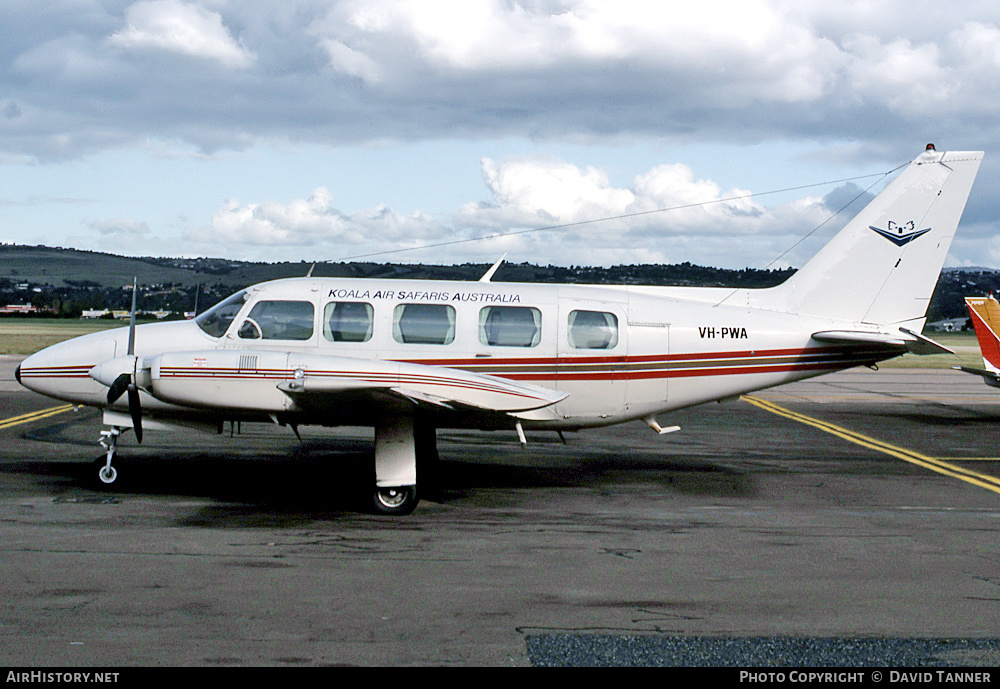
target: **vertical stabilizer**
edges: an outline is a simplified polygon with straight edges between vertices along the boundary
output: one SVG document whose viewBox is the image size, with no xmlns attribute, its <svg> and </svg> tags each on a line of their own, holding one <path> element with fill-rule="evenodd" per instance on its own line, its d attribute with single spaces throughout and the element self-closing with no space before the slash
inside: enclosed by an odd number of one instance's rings
<svg viewBox="0 0 1000 689">
<path fill-rule="evenodd" d="M 986 369 L 995 374 L 1000 373 L 1000 339 L 997 334 L 1000 330 L 1000 304 L 995 298 L 991 297 L 966 297 L 965 302 L 976 332 Z"/>
<path fill-rule="evenodd" d="M 982 152 L 939 152 L 930 148 L 906 166 L 898 176 L 802 268 L 783 284 L 769 291 L 762 306 L 800 314 L 830 318 L 860 324 L 908 326 L 919 332 L 932 294 L 983 156 Z"/>
</svg>

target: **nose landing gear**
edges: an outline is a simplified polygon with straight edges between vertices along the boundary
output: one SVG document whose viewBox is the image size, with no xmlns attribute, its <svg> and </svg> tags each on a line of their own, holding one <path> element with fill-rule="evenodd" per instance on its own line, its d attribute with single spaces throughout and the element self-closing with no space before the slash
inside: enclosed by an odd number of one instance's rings
<svg viewBox="0 0 1000 689">
<path fill-rule="evenodd" d="M 98 477 L 101 483 L 107 485 L 113 484 L 117 479 L 117 471 L 112 465 L 112 461 L 115 456 L 118 436 L 122 433 L 123 429 L 117 426 L 111 426 L 109 430 L 102 430 L 100 444 L 106 451 L 106 459 L 103 465 L 98 464 Z"/>
</svg>

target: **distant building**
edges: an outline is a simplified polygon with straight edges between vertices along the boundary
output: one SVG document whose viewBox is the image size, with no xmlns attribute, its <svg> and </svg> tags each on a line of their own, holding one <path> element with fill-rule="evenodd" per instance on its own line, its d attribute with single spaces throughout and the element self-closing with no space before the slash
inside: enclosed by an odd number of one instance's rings
<svg viewBox="0 0 1000 689">
<path fill-rule="evenodd" d="M 10 304 L 0 308 L 0 314 L 24 314 L 39 313 L 49 310 L 41 309 L 29 304 Z"/>
<path fill-rule="evenodd" d="M 104 309 L 96 310 L 84 310 L 81 315 L 82 318 L 99 318 L 104 317 L 110 314 L 113 318 L 126 320 L 130 318 L 130 312 L 127 310 L 114 310 Z M 158 310 L 154 311 L 137 311 L 137 316 L 152 316 L 159 320 L 169 317 L 174 312 L 165 310 Z"/>
</svg>

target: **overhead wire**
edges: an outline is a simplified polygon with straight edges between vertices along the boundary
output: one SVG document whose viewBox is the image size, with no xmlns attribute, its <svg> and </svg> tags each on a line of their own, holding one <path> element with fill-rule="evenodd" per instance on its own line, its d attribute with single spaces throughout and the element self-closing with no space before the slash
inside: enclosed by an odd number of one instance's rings
<svg viewBox="0 0 1000 689">
<path fill-rule="evenodd" d="M 341 257 L 325 262 L 343 262 L 446 247 L 542 232 L 559 230 L 611 221 L 622 220 L 736 201 L 740 201 L 820 187 L 846 183 L 875 177 L 879 178 L 844 206 L 775 259 L 768 267 L 772 265 L 848 207 L 887 176 L 905 166 L 905 163 L 889 171 L 829 181 L 796 186 L 775 190 L 732 196 L 700 202 L 571 222 L 510 231 L 452 240 Z"/>
</svg>

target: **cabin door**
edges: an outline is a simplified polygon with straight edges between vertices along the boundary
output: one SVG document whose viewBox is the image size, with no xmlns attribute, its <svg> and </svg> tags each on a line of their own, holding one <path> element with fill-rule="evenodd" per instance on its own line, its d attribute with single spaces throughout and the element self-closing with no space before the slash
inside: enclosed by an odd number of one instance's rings
<svg viewBox="0 0 1000 689">
<path fill-rule="evenodd" d="M 648 318 L 649 314 L 630 312 L 628 331 L 630 347 L 627 368 L 627 410 L 633 414 L 646 413 L 651 409 L 665 406 L 669 396 L 669 380 L 670 324 L 663 322 L 654 322 Z"/>
</svg>

